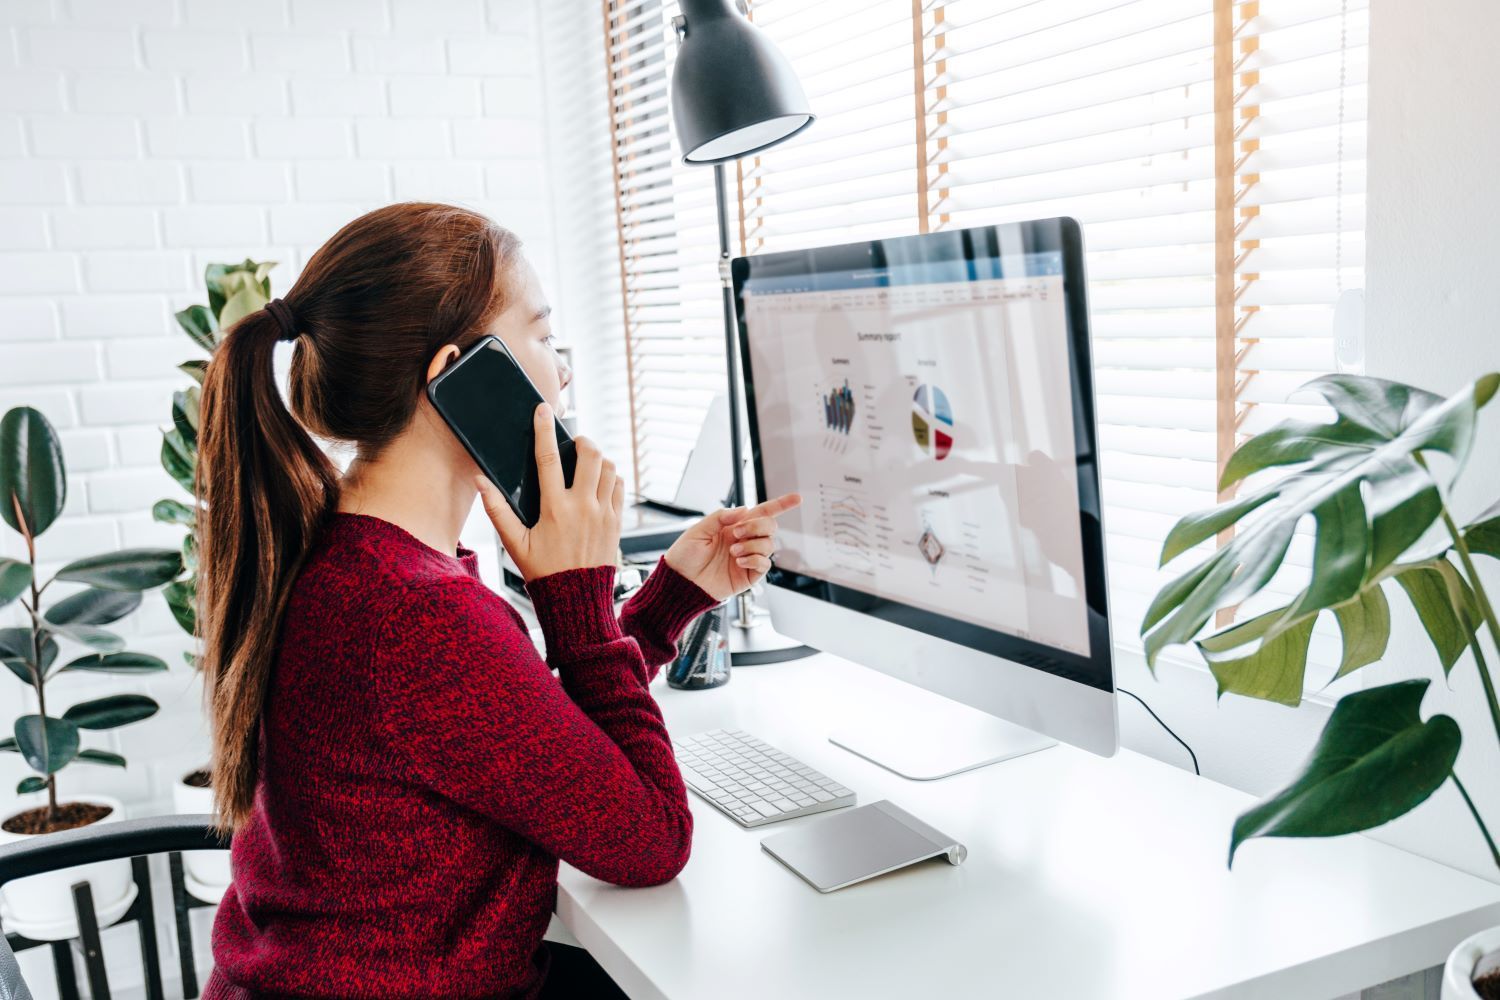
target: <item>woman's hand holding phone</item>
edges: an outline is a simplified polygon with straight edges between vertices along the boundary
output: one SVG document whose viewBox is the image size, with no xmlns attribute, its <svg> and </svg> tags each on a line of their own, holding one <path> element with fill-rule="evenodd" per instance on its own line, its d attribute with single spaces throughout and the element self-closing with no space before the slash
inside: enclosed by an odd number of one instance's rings
<svg viewBox="0 0 1500 1000">
<path fill-rule="evenodd" d="M 588 437 L 576 438 L 577 462 L 571 487 L 566 486 L 550 407 L 542 402 L 534 412 L 537 468 L 541 495 L 540 518 L 529 530 L 509 505 L 504 495 L 481 473 L 476 479 L 484 509 L 496 528 L 509 555 L 528 581 L 570 569 L 617 565 L 624 489 L 613 464 Z"/>
</svg>

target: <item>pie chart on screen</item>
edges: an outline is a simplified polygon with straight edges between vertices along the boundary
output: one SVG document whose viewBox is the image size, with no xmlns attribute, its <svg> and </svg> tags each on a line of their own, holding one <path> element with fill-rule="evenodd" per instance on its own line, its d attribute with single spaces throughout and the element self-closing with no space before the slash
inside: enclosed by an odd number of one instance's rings
<svg viewBox="0 0 1500 1000">
<path fill-rule="evenodd" d="M 912 419 L 913 436 L 917 445 L 924 453 L 938 460 L 946 458 L 951 450 L 953 442 L 953 416 L 949 402 L 944 392 L 935 385 L 922 384 L 917 387 L 913 400 Z"/>
</svg>

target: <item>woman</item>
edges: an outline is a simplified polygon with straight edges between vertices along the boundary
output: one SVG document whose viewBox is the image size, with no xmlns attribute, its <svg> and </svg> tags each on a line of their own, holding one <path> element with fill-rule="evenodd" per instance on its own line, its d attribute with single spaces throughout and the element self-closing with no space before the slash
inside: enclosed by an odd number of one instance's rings
<svg viewBox="0 0 1500 1000">
<path fill-rule="evenodd" d="M 205 373 L 199 433 L 199 612 L 214 745 L 213 780 L 222 827 L 233 830 L 233 883 L 216 916 L 210 997 L 529 997 L 564 992 L 541 940 L 555 900 L 558 859 L 615 885 L 650 886 L 673 879 L 687 861 L 693 823 L 667 733 L 647 685 L 691 617 L 748 586 L 768 570 L 776 515 L 799 502 L 796 496 L 708 515 L 676 542 L 617 620 L 612 599 L 623 491 L 613 464 L 581 437 L 573 485 L 564 488 L 547 404 L 536 409 L 543 517 L 528 531 L 428 404 L 422 388 L 482 335 L 499 336 L 553 407 L 569 375 L 552 348 L 545 300 L 514 236 L 480 215 L 452 206 L 401 203 L 355 219 L 318 251 L 287 295 L 232 326 Z M 477 493 L 524 578 L 545 638 L 547 662 L 539 657 L 518 612 L 479 581 L 475 554 L 457 540 Z M 287 411 L 273 381 L 272 352 L 278 340 L 295 340 Z M 342 478 L 309 434 L 353 445 L 357 454 Z"/>
</svg>

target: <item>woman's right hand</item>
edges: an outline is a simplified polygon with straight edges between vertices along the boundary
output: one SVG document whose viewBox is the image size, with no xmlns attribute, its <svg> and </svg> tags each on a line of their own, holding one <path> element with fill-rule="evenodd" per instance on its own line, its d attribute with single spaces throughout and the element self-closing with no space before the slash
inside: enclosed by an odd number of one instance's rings
<svg viewBox="0 0 1500 1000">
<path fill-rule="evenodd" d="M 526 528 L 503 495 L 482 473 L 475 478 L 485 511 L 496 528 L 508 553 L 527 581 L 570 569 L 617 565 L 623 503 L 623 482 L 617 478 L 615 466 L 588 437 L 575 438 L 577 457 L 572 486 L 566 486 L 550 407 L 544 402 L 535 409 L 534 419 L 540 494 L 540 516 L 534 527 Z"/>
</svg>

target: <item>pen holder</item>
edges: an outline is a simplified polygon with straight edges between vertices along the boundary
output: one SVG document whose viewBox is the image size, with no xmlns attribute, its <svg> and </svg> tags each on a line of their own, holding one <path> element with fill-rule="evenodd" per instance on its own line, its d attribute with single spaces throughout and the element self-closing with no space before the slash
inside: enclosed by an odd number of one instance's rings
<svg viewBox="0 0 1500 1000">
<path fill-rule="evenodd" d="M 677 655 L 667 672 L 667 682 L 672 687 L 688 690 L 712 688 L 728 682 L 730 675 L 730 657 L 728 641 L 728 604 L 720 604 L 703 613 L 686 628 L 678 644 Z"/>
</svg>

